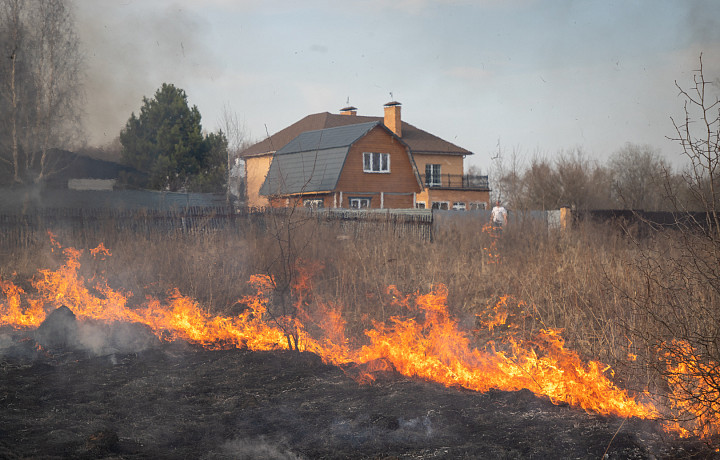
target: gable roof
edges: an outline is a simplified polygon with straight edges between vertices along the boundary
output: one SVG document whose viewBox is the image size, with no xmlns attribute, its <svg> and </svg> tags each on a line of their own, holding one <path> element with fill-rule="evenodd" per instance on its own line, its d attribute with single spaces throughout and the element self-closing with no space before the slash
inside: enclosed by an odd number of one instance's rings
<svg viewBox="0 0 720 460">
<path fill-rule="evenodd" d="M 326 112 L 314 114 L 309 115 L 271 136 L 251 146 L 240 154 L 244 157 L 248 157 L 267 154 L 275 152 L 283 147 L 302 133 L 308 131 L 322 130 L 329 128 L 374 122 L 383 124 L 385 118 L 379 117 L 333 114 Z M 411 153 L 463 155 L 471 155 L 471 152 L 414 126 L 402 120 L 402 135 L 401 139 L 410 149 Z"/>
<path fill-rule="evenodd" d="M 304 132 L 288 142 L 279 150 L 275 154 L 264 182 L 260 189 L 260 195 L 269 195 L 323 192 L 330 191 L 334 189 L 338 181 L 347 155 L 352 144 L 376 127 L 385 126 L 376 121 L 371 122 Z"/>
<path fill-rule="evenodd" d="M 123 174 L 139 173 L 135 168 L 110 161 L 94 158 L 81 154 L 64 150 L 57 149 L 53 149 L 50 156 L 48 154 L 48 169 L 52 171 L 48 176 L 47 181 L 47 185 L 66 187 L 69 179 L 117 179 Z"/>
</svg>

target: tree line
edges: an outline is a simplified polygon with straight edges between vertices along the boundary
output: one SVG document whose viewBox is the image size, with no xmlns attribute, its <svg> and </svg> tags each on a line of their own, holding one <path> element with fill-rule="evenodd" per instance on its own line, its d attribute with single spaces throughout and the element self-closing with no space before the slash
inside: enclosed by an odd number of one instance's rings
<svg viewBox="0 0 720 460">
<path fill-rule="evenodd" d="M 580 147 L 560 152 L 554 156 L 535 155 L 524 162 L 516 150 L 507 155 L 501 151 L 497 153 L 491 176 L 494 196 L 511 208 L 521 210 L 548 210 L 570 207 L 577 209 L 620 209 L 654 211 L 673 211 L 677 210 L 702 211 L 706 209 L 700 191 L 709 191 L 712 184 L 709 173 L 699 177 L 688 178 L 688 171 L 676 170 L 662 155 L 660 151 L 648 145 L 628 143 L 610 156 L 605 163 L 591 159 Z"/>
</svg>

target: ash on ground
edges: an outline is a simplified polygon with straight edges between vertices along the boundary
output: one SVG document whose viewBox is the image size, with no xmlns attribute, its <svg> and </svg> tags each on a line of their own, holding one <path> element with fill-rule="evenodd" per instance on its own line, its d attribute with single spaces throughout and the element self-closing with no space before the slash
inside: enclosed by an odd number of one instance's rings
<svg viewBox="0 0 720 460">
<path fill-rule="evenodd" d="M 592 415 L 565 405 L 556 405 L 527 391 L 478 393 L 387 373 L 371 385 L 360 385 L 342 369 L 324 364 L 316 355 L 286 351 L 208 350 L 181 342 L 163 342 L 147 337 L 148 331 L 133 325 L 91 325 L 91 332 L 101 332 L 94 338 L 67 310 L 57 314 L 57 324 L 47 324 L 35 331 L 0 330 L 0 458 L 227 459 L 420 459 L 424 458 L 543 459 L 553 458 L 594 459 L 712 458 L 714 454 L 695 440 L 681 440 L 665 433 L 657 422 Z"/>
</svg>

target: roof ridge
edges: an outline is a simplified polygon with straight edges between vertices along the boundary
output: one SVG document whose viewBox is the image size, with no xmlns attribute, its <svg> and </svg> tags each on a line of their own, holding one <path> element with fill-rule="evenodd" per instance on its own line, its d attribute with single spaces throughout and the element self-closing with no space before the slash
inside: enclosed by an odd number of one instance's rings
<svg viewBox="0 0 720 460">
<path fill-rule="evenodd" d="M 296 122 L 254 144 L 240 154 L 244 157 L 248 157 L 269 154 L 279 151 L 299 135 L 306 132 L 374 122 L 384 124 L 384 117 L 382 116 L 336 114 L 325 111 L 307 115 Z M 419 128 L 405 120 L 401 120 L 403 129 L 401 140 L 406 143 L 412 152 L 460 155 L 471 155 L 472 152 L 427 131 Z"/>
</svg>

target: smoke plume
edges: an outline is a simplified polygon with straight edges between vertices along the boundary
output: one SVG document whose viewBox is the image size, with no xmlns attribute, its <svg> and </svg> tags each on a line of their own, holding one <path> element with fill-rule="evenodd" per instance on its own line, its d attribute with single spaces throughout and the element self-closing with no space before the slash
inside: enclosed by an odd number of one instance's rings
<svg viewBox="0 0 720 460">
<path fill-rule="evenodd" d="M 159 7 L 157 2 L 98 2 L 94 0 L 76 0 L 77 26 L 86 55 L 87 73 L 86 78 L 87 104 L 85 121 L 89 145 L 106 145 L 118 136 L 120 131 L 132 113 L 138 113 L 144 97 L 152 98 L 156 90 L 164 83 L 171 83 L 186 90 L 195 79 L 207 76 L 215 71 L 213 51 L 201 38 L 208 35 L 208 26 L 182 7 L 165 4 Z"/>
</svg>

